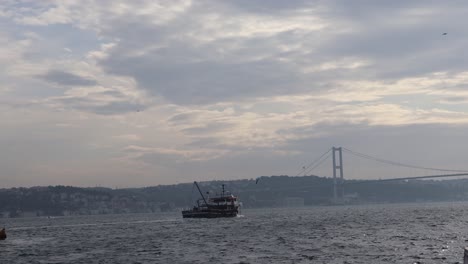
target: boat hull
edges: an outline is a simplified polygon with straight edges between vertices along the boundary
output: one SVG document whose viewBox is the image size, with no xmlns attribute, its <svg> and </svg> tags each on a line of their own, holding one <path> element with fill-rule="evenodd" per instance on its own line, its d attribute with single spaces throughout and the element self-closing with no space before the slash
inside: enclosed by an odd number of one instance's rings
<svg viewBox="0 0 468 264">
<path fill-rule="evenodd" d="M 183 218 L 219 218 L 236 217 L 238 213 L 237 210 L 217 211 L 198 211 L 189 210 L 185 211 L 182 211 L 182 214 Z"/>
</svg>

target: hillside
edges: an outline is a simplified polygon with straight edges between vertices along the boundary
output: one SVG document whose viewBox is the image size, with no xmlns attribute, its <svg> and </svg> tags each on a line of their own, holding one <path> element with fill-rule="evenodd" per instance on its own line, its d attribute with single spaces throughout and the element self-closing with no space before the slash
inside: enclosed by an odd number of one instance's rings
<svg viewBox="0 0 468 264">
<path fill-rule="evenodd" d="M 20 217 L 62 215 L 104 214 L 127 213 L 142 213 L 167 211 L 190 206 L 200 195 L 192 183 L 173 185 L 164 185 L 152 187 L 119 189 L 101 188 L 82 188 L 67 186 L 58 186 L 0 189 L 0 215 L 4 217 Z M 201 182 L 200 186 L 205 195 L 210 195 L 219 192 L 222 184 L 226 184 L 226 189 L 239 196 L 244 208 L 321 205 L 330 205 L 332 198 L 332 179 L 313 176 L 296 177 L 280 176 L 264 176 L 257 179 L 222 181 Z M 367 203 L 437 201 L 468 200 L 468 179 L 462 179 L 454 180 L 434 181 L 430 180 L 420 181 L 385 182 L 363 181 L 346 181 L 344 202 L 350 204 Z"/>
</svg>

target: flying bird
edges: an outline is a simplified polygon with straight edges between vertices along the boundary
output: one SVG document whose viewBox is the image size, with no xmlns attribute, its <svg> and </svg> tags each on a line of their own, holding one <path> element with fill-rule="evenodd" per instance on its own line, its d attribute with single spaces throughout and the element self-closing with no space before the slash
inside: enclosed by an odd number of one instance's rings
<svg viewBox="0 0 468 264">
<path fill-rule="evenodd" d="M 448 34 L 444 32 L 442 35 L 446 35 Z"/>
</svg>

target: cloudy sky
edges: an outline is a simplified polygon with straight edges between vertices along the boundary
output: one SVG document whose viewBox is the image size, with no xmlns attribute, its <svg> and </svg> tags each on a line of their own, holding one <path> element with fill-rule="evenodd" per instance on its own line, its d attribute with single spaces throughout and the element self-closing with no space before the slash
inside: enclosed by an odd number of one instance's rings
<svg viewBox="0 0 468 264">
<path fill-rule="evenodd" d="M 464 22 L 468 16 L 468 2 L 455 1 L 278 0 L 198 1 L 182 0 L 1 0 L 0 5 L 0 187 L 47 185 L 128 187 L 178 183 L 198 180 L 254 178 L 263 175 L 294 175 L 306 164 L 333 146 L 343 146 L 353 150 L 400 162 L 433 167 L 468 169 L 466 149 L 468 138 L 468 28 Z M 380 177 L 386 172 L 385 167 L 355 162 L 345 156 L 346 178 Z M 331 175 L 329 161 L 321 173 Z"/>
</svg>

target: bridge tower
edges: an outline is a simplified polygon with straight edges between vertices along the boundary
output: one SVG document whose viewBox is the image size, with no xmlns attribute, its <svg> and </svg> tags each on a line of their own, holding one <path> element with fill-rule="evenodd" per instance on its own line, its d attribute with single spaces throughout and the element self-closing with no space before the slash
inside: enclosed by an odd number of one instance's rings
<svg viewBox="0 0 468 264">
<path fill-rule="evenodd" d="M 332 150 L 333 173 L 333 197 L 335 202 L 339 200 L 343 199 L 344 192 L 343 183 L 344 179 L 343 172 L 343 163 L 342 148 L 340 147 L 333 147 Z M 339 172 L 339 179 L 337 179 L 337 169 Z"/>
</svg>

